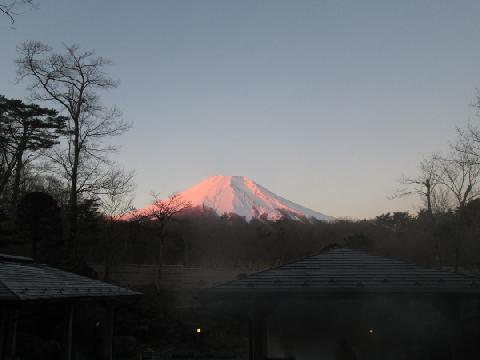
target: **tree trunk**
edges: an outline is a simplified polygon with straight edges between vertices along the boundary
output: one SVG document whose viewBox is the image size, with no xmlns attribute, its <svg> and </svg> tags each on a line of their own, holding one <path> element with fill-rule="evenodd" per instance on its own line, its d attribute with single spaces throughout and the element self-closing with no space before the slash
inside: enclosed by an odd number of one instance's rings
<svg viewBox="0 0 480 360">
<path fill-rule="evenodd" d="M 66 309 L 66 316 L 64 326 L 64 336 L 62 352 L 62 359 L 67 360 L 72 360 L 73 356 L 73 326 L 75 309 L 73 303 L 69 303 Z"/>
<path fill-rule="evenodd" d="M 23 155 L 25 151 L 26 144 L 24 140 L 17 153 L 16 160 L 16 165 L 15 170 L 14 181 L 12 190 L 11 207 L 11 208 L 14 212 L 18 203 L 18 199 L 20 191 L 20 185 L 23 168 Z"/>
<path fill-rule="evenodd" d="M 159 243 L 159 247 L 157 263 L 155 278 L 155 285 L 157 293 L 161 292 L 160 291 L 161 271 L 162 262 L 163 246 L 163 239 L 160 239 Z"/>
<path fill-rule="evenodd" d="M 0 195 L 2 195 L 6 187 L 11 176 L 12 176 L 13 170 L 15 166 L 16 161 L 11 161 L 13 162 L 9 163 L 8 164 L 5 171 L 4 170 L 3 178 L 0 182 Z"/>
<path fill-rule="evenodd" d="M 429 215 L 433 220 L 433 213 L 431 197 L 431 187 L 429 182 L 427 180 L 426 184 L 427 192 L 426 190 L 427 204 L 427 210 Z"/>
<path fill-rule="evenodd" d="M 114 333 L 115 311 L 115 306 L 111 303 L 106 305 L 106 318 L 104 326 L 104 339 L 103 337 L 104 345 L 104 349 L 103 360 L 113 360 L 113 339 Z"/>
<path fill-rule="evenodd" d="M 432 190 L 430 181 L 426 180 L 425 184 L 426 190 L 427 206 L 427 210 L 430 220 L 430 232 L 432 241 L 434 245 L 434 261 L 436 266 L 441 266 L 441 262 L 439 244 L 438 239 L 436 238 L 434 233 L 435 229 L 435 218 L 433 213 L 432 202 Z"/>
<path fill-rule="evenodd" d="M 104 281 L 109 281 L 110 274 L 113 262 L 113 236 L 114 220 L 112 216 L 111 216 L 109 220 L 109 225 L 107 229 L 106 239 L 107 245 L 107 250 L 110 254 L 106 256 L 105 260 L 105 264 Z"/>
<path fill-rule="evenodd" d="M 165 234 L 164 235 L 165 224 L 161 223 L 160 225 L 158 247 L 157 261 L 157 265 L 155 277 L 155 285 L 157 293 L 161 292 L 160 291 L 160 286 L 161 268 L 163 260 L 163 246 Z"/>
<path fill-rule="evenodd" d="M 74 137 L 73 142 L 73 149 L 74 155 L 72 167 L 70 190 L 69 203 L 69 241 L 67 251 L 69 256 L 75 256 L 77 252 L 77 248 L 76 244 L 77 240 L 78 222 L 78 190 L 77 186 L 78 174 L 80 151 L 79 140 L 80 132 L 78 120 L 75 123 Z"/>
</svg>

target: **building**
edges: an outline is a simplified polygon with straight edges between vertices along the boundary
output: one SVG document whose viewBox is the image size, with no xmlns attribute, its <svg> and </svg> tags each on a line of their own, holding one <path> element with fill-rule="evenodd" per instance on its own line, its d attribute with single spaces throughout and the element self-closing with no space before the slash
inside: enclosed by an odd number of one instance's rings
<svg viewBox="0 0 480 360">
<path fill-rule="evenodd" d="M 101 304 L 104 310 L 102 329 L 104 338 L 103 345 L 103 359 L 112 360 L 112 342 L 113 338 L 115 305 L 123 301 L 137 297 L 140 293 L 44 265 L 35 263 L 30 258 L 0 255 L 0 360 L 16 359 L 17 347 L 17 334 L 22 328 L 22 321 L 37 316 L 61 316 L 64 320 L 63 339 L 61 349 L 61 358 L 68 360 L 72 359 L 73 347 L 75 338 L 74 323 L 83 319 L 77 319 L 76 312 L 82 306 L 93 303 Z M 44 329 L 48 329 L 49 324 L 45 324 Z"/>
<path fill-rule="evenodd" d="M 235 304 L 236 311 L 244 313 L 249 321 L 250 360 L 263 360 L 268 358 L 325 359 L 341 358 L 346 349 L 355 355 L 355 359 L 450 359 L 479 358 L 480 320 L 479 315 L 480 279 L 455 273 L 428 268 L 356 250 L 331 245 L 317 255 L 278 267 L 259 272 L 206 290 L 202 297 L 210 303 L 223 304 Z"/>
</svg>

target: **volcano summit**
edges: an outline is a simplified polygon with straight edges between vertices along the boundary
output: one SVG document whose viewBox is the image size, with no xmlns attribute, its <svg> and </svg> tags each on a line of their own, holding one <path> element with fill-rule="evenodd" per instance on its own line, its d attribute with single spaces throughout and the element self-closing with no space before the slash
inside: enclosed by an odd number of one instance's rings
<svg viewBox="0 0 480 360">
<path fill-rule="evenodd" d="M 213 176 L 178 194 L 182 200 L 190 202 L 193 207 L 204 207 L 213 209 L 219 215 L 234 213 L 245 218 L 248 221 L 256 217 L 263 217 L 272 220 L 276 220 L 284 216 L 294 219 L 311 218 L 326 221 L 333 221 L 334 218 L 304 207 L 281 197 L 268 190 L 245 176 Z M 149 210 L 145 209 L 137 211 L 141 213 Z"/>
</svg>

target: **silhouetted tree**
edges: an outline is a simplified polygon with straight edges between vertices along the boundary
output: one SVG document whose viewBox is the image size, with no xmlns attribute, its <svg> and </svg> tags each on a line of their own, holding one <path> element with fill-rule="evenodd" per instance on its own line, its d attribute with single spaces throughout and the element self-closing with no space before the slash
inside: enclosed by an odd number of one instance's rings
<svg viewBox="0 0 480 360">
<path fill-rule="evenodd" d="M 67 180 L 70 193 L 68 208 L 69 239 L 68 246 L 70 253 L 76 253 L 76 243 L 79 199 L 82 194 L 91 196 L 101 190 L 104 180 L 104 167 L 110 164 L 107 158 L 108 153 L 116 148 L 105 144 L 105 138 L 123 134 L 130 126 L 122 121 L 118 109 L 106 109 L 100 102 L 99 91 L 117 87 L 117 82 L 106 75 L 105 68 L 112 63 L 103 57 L 96 56 L 93 51 L 82 51 L 78 45 L 65 46 L 65 53 L 55 53 L 49 46 L 37 41 L 27 41 L 18 47 L 17 71 L 19 80 L 28 80 L 30 84 L 29 88 L 34 99 L 57 104 L 68 116 L 65 148 L 50 152 L 50 158 Z"/>
<path fill-rule="evenodd" d="M 414 177 L 409 177 L 403 176 L 400 181 L 403 185 L 407 185 L 406 189 L 398 190 L 394 197 L 399 197 L 408 196 L 413 194 L 420 195 L 424 200 L 426 204 L 426 209 L 430 222 L 430 235 L 434 240 L 434 249 L 436 261 L 439 266 L 441 262 L 439 244 L 438 240 L 434 238 L 434 234 L 435 220 L 433 207 L 435 194 L 437 190 L 437 188 L 441 183 L 439 159 L 437 155 L 434 155 L 430 157 L 422 160 L 419 165 L 419 174 Z"/>
<path fill-rule="evenodd" d="M 381 225 L 379 226 L 384 226 L 397 233 L 401 232 L 405 232 L 409 223 L 413 220 L 409 213 L 405 212 L 396 212 L 392 213 L 388 213 L 377 216 L 375 220 L 376 224 Z"/>
<path fill-rule="evenodd" d="M 39 192 L 31 192 L 22 197 L 18 205 L 16 216 L 16 227 L 20 237 L 27 241 L 31 244 L 31 252 L 33 258 L 52 263 L 59 262 L 63 257 L 62 224 L 61 213 L 56 201 L 52 197 L 47 194 Z"/>
<path fill-rule="evenodd" d="M 97 195 L 100 195 L 100 211 L 111 221 L 120 220 L 125 215 L 134 210 L 133 199 L 135 185 L 133 181 L 134 176 L 134 172 L 126 172 L 122 169 L 117 167 L 110 167 L 106 173 L 104 184 L 102 186 L 103 190 Z"/>
<path fill-rule="evenodd" d="M 477 163 L 480 163 L 480 126 L 470 123 L 463 128 L 457 128 L 457 141 L 453 147 L 457 151 L 465 154 L 471 158 L 469 159 L 475 159 Z M 477 95 L 476 101 L 473 105 L 476 110 L 477 114 L 480 114 L 480 91 Z"/>
<path fill-rule="evenodd" d="M 11 203 L 12 209 L 16 206 L 19 194 L 21 178 L 25 163 L 38 155 L 40 151 L 47 149 L 58 143 L 58 139 L 65 125 L 66 118 L 58 115 L 56 110 L 47 108 L 43 108 L 35 104 L 26 104 L 19 100 L 13 100 L 0 96 L 0 127 L 1 131 L 0 140 L 0 149 L 2 157 L 3 170 L 0 177 L 0 196 L 1 196 L 10 178 L 13 177 Z"/>
<path fill-rule="evenodd" d="M 430 157 L 422 160 L 419 165 L 419 175 L 411 177 L 409 176 L 404 176 L 398 181 L 402 184 L 407 186 L 406 188 L 397 190 L 393 197 L 401 197 L 413 195 L 415 194 L 420 196 L 424 199 L 428 213 L 433 221 L 434 220 L 433 201 L 434 194 L 437 187 L 440 183 L 439 168 L 439 163 L 438 156 L 434 155 Z"/>
<path fill-rule="evenodd" d="M 118 251 L 119 244 L 115 242 L 116 229 L 124 216 L 134 210 L 133 201 L 133 193 L 135 185 L 133 182 L 133 172 L 128 173 L 119 168 L 111 168 L 107 175 L 108 180 L 100 197 L 100 209 L 106 220 L 105 243 L 107 251 L 104 258 L 105 268 L 105 280 L 108 280 L 110 269 L 115 260 L 116 255 Z"/>
<path fill-rule="evenodd" d="M 151 222 L 154 228 L 157 245 L 157 274 L 156 279 L 159 278 L 160 267 L 162 264 L 165 241 L 168 237 L 167 226 L 180 214 L 191 207 L 190 203 L 182 199 L 180 195 L 176 194 L 172 194 L 166 199 L 160 199 L 158 195 L 153 194 L 154 200 L 152 204 L 147 210 L 136 216 L 136 220 Z M 158 292 L 160 289 L 158 283 L 155 284 Z"/>
<path fill-rule="evenodd" d="M 470 125 L 465 129 L 457 129 L 458 136 L 457 141 L 451 148 L 450 153 L 445 157 L 439 157 L 440 171 L 440 181 L 449 191 L 453 196 L 456 201 L 456 205 L 460 208 L 464 207 L 472 200 L 480 196 L 480 153 L 478 150 L 480 143 L 480 129 Z"/>
<path fill-rule="evenodd" d="M 161 200 L 157 194 L 153 194 L 154 200 L 152 204 L 145 213 L 139 214 L 139 218 L 143 220 L 154 220 L 155 228 L 158 241 L 158 265 L 161 265 L 162 261 L 162 252 L 167 233 L 166 234 L 167 226 L 175 217 L 191 207 L 191 203 L 183 200 L 179 194 L 172 194 L 166 199 Z"/>
</svg>

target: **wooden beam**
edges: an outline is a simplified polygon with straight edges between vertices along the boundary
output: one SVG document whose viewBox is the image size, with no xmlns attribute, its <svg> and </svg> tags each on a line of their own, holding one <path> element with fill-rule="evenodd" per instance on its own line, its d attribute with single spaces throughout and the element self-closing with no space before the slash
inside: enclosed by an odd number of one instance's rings
<svg viewBox="0 0 480 360">
<path fill-rule="evenodd" d="M 106 314 L 104 328 L 104 360 L 112 360 L 113 356 L 113 336 L 114 332 L 115 310 L 114 306 L 111 302 L 106 305 Z"/>
<path fill-rule="evenodd" d="M 17 308 L 12 311 L 8 313 L 7 319 L 5 339 L 4 360 L 11 360 L 15 359 L 16 347 L 17 333 L 18 317 L 19 313 Z"/>
<path fill-rule="evenodd" d="M 0 360 L 4 360 L 4 348 L 6 333 L 5 329 L 6 325 L 6 316 L 7 314 L 6 309 L 2 308 L 0 310 Z"/>
<path fill-rule="evenodd" d="M 248 323 L 248 327 L 249 335 L 248 333 L 249 341 L 249 360 L 253 360 L 254 357 L 253 352 L 253 320 L 249 318 Z"/>
<path fill-rule="evenodd" d="M 69 303 L 64 310 L 65 314 L 64 322 L 63 324 L 64 334 L 62 342 L 62 353 L 61 358 L 64 360 L 73 360 L 73 330 L 74 322 L 75 306 L 73 303 Z"/>
<path fill-rule="evenodd" d="M 453 359 L 458 360 L 464 358 L 464 346 L 463 342 L 464 338 L 463 329 L 460 310 L 461 303 L 460 298 L 457 297 L 451 301 L 451 310 L 453 327 L 454 335 L 454 348 Z"/>
<path fill-rule="evenodd" d="M 267 342 L 267 312 L 259 308 L 258 308 L 253 310 L 252 324 L 251 337 L 250 341 L 251 347 L 250 354 L 252 358 L 249 360 L 266 360 L 268 351 Z"/>
</svg>

